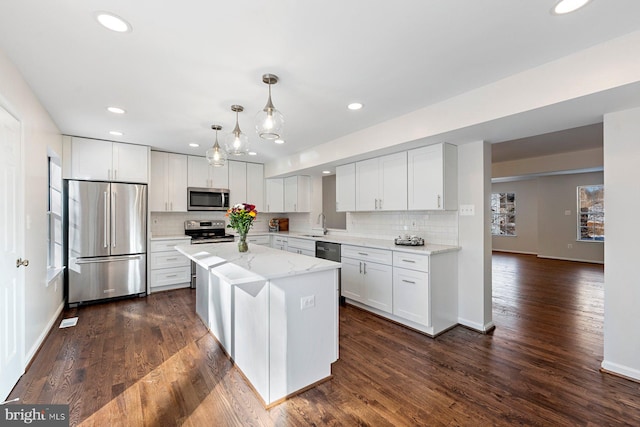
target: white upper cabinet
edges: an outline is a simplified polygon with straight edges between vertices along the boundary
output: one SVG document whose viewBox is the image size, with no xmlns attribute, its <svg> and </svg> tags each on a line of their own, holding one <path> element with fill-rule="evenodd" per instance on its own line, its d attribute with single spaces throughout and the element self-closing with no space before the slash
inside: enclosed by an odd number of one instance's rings
<svg viewBox="0 0 640 427">
<path fill-rule="evenodd" d="M 244 202 L 253 203 L 247 200 L 247 163 L 236 161 L 228 161 L 229 175 L 230 206 L 241 203 L 246 203 Z"/>
<path fill-rule="evenodd" d="M 403 152 L 362 161 L 355 164 L 355 211 L 391 211 L 407 209 L 407 152 Z"/>
<path fill-rule="evenodd" d="M 187 156 L 177 154 L 153 151 L 151 153 L 151 181 L 149 187 L 149 210 L 161 212 L 170 211 L 174 211 L 187 212 Z"/>
<path fill-rule="evenodd" d="M 408 210 L 456 210 L 458 206 L 457 169 L 457 147 L 450 144 L 443 143 L 424 147 L 408 151 Z"/>
<path fill-rule="evenodd" d="M 215 167 L 210 165 L 206 159 L 207 158 L 196 156 L 188 156 L 188 187 L 193 187 L 218 188 L 225 189 L 229 188 L 228 163 L 223 166 Z"/>
<path fill-rule="evenodd" d="M 145 146 L 84 138 L 70 137 L 70 148 L 67 152 L 70 158 L 70 170 L 65 174 L 67 178 L 73 179 L 144 183 L 148 183 L 148 170 L 149 147 Z"/>
<path fill-rule="evenodd" d="M 264 195 L 265 190 L 264 181 L 264 164 L 246 163 L 246 177 L 247 185 L 246 192 L 247 202 L 255 205 L 258 212 L 262 212 L 265 210 Z"/>
<path fill-rule="evenodd" d="M 291 177 L 284 178 L 284 212 L 309 212 L 310 210 L 310 176 L 293 176 Z"/>
<path fill-rule="evenodd" d="M 279 213 L 284 212 L 284 187 L 283 178 L 273 178 L 265 180 L 266 204 L 266 212 L 275 212 Z"/>
<path fill-rule="evenodd" d="M 336 167 L 336 211 L 340 212 L 355 211 L 356 191 L 355 168 L 355 163 L 352 163 Z"/>
</svg>

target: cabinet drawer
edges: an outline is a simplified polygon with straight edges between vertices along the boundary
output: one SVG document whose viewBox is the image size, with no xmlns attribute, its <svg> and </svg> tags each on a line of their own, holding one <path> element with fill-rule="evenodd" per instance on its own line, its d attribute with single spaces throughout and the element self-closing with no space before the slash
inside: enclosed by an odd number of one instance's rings
<svg viewBox="0 0 640 427">
<path fill-rule="evenodd" d="M 247 242 L 259 245 L 267 245 L 267 247 L 270 243 L 270 236 L 266 235 L 261 235 L 257 236 L 248 236 L 247 238 Z"/>
<path fill-rule="evenodd" d="M 151 262 L 150 264 L 152 270 L 157 269 L 169 268 L 178 267 L 185 267 L 190 266 L 190 262 L 188 258 L 174 250 L 170 252 L 161 252 L 151 253 L 150 258 Z"/>
<path fill-rule="evenodd" d="M 186 245 L 190 244 L 190 239 L 174 239 L 170 240 L 165 240 L 151 241 L 150 248 L 150 252 L 158 252 L 175 251 L 174 247 L 177 245 Z"/>
<path fill-rule="evenodd" d="M 187 283 L 191 281 L 191 266 L 184 267 L 170 268 L 151 271 L 151 287 L 157 287 L 171 285 L 181 283 Z"/>
<path fill-rule="evenodd" d="M 429 282 L 428 273 L 393 267 L 393 314 L 425 326 L 430 326 L 430 316 L 429 309 L 430 305 L 429 296 Z"/>
<path fill-rule="evenodd" d="M 393 266 L 396 267 L 405 268 L 424 272 L 428 272 L 429 259 L 429 255 L 416 254 L 403 252 L 399 252 L 393 251 Z"/>
<path fill-rule="evenodd" d="M 298 249 L 302 251 L 306 251 L 315 253 L 315 240 L 311 240 L 294 238 L 288 238 L 288 248 Z"/>
<path fill-rule="evenodd" d="M 341 255 L 344 257 L 353 258 L 373 262 L 389 265 L 392 265 L 392 251 L 358 246 L 342 245 L 341 250 Z"/>
</svg>

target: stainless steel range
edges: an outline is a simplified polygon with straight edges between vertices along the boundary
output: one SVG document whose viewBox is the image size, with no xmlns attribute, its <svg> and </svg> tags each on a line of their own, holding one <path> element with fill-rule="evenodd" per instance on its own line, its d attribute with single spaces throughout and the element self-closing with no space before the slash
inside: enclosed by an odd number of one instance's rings
<svg viewBox="0 0 640 427">
<path fill-rule="evenodd" d="M 225 233 L 225 220 L 187 220 L 184 224 L 185 235 L 190 236 L 191 238 L 191 244 L 198 244 L 213 243 L 230 242 L 234 242 L 234 236 Z M 195 262 L 192 262 L 191 267 L 191 287 L 196 288 L 196 266 Z"/>
</svg>

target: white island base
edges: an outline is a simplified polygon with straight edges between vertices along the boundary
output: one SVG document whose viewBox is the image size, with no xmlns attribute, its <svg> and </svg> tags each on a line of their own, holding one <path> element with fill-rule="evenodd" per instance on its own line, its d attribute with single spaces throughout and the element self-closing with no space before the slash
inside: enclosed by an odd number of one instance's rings
<svg viewBox="0 0 640 427">
<path fill-rule="evenodd" d="M 249 253 L 239 254 L 236 243 L 220 243 L 207 245 L 181 246 L 177 249 L 198 264 L 196 291 L 196 312 L 243 374 L 268 408 L 331 377 L 331 364 L 338 359 L 338 283 L 340 263 L 333 262 L 251 244 Z"/>
</svg>

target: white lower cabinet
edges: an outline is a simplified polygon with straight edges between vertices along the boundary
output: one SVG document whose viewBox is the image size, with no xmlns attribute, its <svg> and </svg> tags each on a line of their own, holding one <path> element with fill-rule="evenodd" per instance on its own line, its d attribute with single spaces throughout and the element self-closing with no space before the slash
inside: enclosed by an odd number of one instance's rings
<svg viewBox="0 0 640 427">
<path fill-rule="evenodd" d="M 360 246 L 342 245 L 342 259 L 341 294 L 350 303 L 434 337 L 458 324 L 457 251 L 452 251 L 429 255 L 418 252 L 387 250 Z"/>
<path fill-rule="evenodd" d="M 287 244 L 287 251 L 289 252 L 301 254 L 309 256 L 315 257 L 315 241 L 313 240 L 293 238 L 289 237 Z"/>
<path fill-rule="evenodd" d="M 276 235 L 270 235 L 271 239 L 270 243 L 272 248 L 282 250 L 287 250 L 288 240 L 288 238 L 284 236 Z"/>
<path fill-rule="evenodd" d="M 342 285 L 342 296 L 349 298 L 384 312 L 391 313 L 392 309 L 392 257 L 391 251 L 346 245 L 342 245 L 342 276 L 341 281 Z"/>
<path fill-rule="evenodd" d="M 156 292 L 166 290 L 189 287 L 191 279 L 191 264 L 189 259 L 175 250 L 175 246 L 180 245 L 189 244 L 191 238 L 174 238 L 176 239 L 152 240 L 150 246 L 150 292 Z"/>
</svg>

